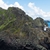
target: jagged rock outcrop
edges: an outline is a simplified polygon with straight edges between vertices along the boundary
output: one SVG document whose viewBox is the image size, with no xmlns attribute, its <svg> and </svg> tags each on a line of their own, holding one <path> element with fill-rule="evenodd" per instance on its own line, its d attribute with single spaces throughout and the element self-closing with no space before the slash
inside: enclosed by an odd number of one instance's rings
<svg viewBox="0 0 50 50">
<path fill-rule="evenodd" d="M 49 44 L 50 42 L 49 43 L 46 43 L 45 38 L 47 37 L 48 39 L 50 38 L 48 36 L 50 35 L 47 32 L 44 32 L 42 29 L 44 25 L 47 25 L 42 18 L 37 18 L 34 20 L 30 17 L 28 15 L 26 15 L 26 13 L 20 9 L 21 8 L 9 7 L 8 10 L 4 10 L 4 9 L 0 8 L 0 39 L 2 40 L 0 41 L 1 44 L 0 46 L 2 50 L 3 50 L 3 47 L 5 48 L 5 50 L 6 50 L 6 47 L 4 47 L 4 46 L 8 46 L 8 48 L 10 47 L 10 49 L 7 49 L 7 50 L 14 50 L 15 49 L 16 50 L 18 48 L 18 50 L 21 50 L 21 49 L 24 50 L 25 48 L 26 50 L 32 50 L 33 49 L 33 50 L 44 50 L 44 49 L 47 50 L 50 49 L 50 48 L 47 47 L 50 47 L 50 44 Z M 5 45 L 2 47 L 3 44 Z M 2 43 L 4 43 L 2 44 Z M 28 47 L 28 46 L 30 46 Z M 39 46 L 41 46 L 39 47 Z M 48 46 L 46 47 L 46 46 Z M 48 40 L 47 40 L 48 41 Z M 44 42 L 45 41 L 45 42 Z M 10 45 L 9 44 L 10 44 Z M 11 49 L 12 48 L 12 49 Z M 20 49 L 19 49 L 20 48 Z"/>
</svg>

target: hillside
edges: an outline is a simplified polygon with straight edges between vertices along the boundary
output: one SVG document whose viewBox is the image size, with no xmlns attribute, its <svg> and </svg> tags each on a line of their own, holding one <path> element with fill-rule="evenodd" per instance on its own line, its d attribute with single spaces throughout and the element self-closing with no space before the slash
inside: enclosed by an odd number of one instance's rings
<svg viewBox="0 0 50 50">
<path fill-rule="evenodd" d="M 0 8 L 0 50 L 3 50 L 3 48 L 5 48 L 5 50 L 6 50 L 6 47 L 3 46 L 4 45 L 8 47 L 9 45 L 10 49 L 7 49 L 7 50 L 10 50 L 11 49 L 11 50 L 14 50 L 15 49 L 15 50 L 17 50 L 18 47 L 18 50 L 19 50 L 19 48 L 21 48 L 20 50 L 23 48 L 23 50 L 24 50 L 24 48 L 28 50 L 32 50 L 32 49 L 35 50 L 36 49 L 36 50 L 44 50 L 44 49 L 46 50 L 49 49 L 50 46 L 48 46 L 48 42 L 50 45 L 49 36 L 48 36 L 48 32 L 45 32 L 42 29 L 44 27 L 45 24 L 47 26 L 47 25 L 42 18 L 37 18 L 34 20 L 29 16 L 22 10 L 20 8 L 15 8 L 15 7 L 9 7 L 8 10 L 4 10 L 4 9 Z M 14 49 L 11 49 L 12 48 L 14 47 Z M 47 42 L 46 42 L 46 39 L 47 39 Z M 29 45 L 27 46 L 27 45 Z M 30 46 L 28 47 L 28 46 Z M 31 48 L 29 49 L 29 48 Z M 45 41 L 45 42 L 44 41 Z M 2 47 L 3 46 L 3 47 Z M 2 48 L 1 47 L 2 47 Z M 16 49 L 15 48 L 16 48 Z M 41 48 L 42 48 L 42 49 Z"/>
</svg>

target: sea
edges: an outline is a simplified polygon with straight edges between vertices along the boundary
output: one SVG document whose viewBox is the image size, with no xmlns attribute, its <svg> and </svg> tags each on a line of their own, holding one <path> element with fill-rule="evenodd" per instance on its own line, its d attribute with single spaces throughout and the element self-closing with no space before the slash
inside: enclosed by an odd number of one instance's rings
<svg viewBox="0 0 50 50">
<path fill-rule="evenodd" d="M 50 22 L 47 22 L 49 29 L 50 27 Z"/>
</svg>

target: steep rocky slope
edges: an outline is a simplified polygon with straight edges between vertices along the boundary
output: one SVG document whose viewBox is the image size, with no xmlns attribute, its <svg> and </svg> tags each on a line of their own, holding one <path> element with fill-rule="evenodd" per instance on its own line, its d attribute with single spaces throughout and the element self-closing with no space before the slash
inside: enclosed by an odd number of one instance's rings
<svg viewBox="0 0 50 50">
<path fill-rule="evenodd" d="M 9 6 L 8 10 L 3 10 L 5 9 L 0 8 L 0 45 L 1 43 L 0 48 L 1 50 L 5 50 L 3 49 L 4 47 L 5 49 L 6 50 L 6 49 L 9 50 L 17 50 L 18 47 L 18 50 L 24 49 L 23 50 L 25 49 L 26 50 L 33 50 L 31 49 L 36 50 L 45 50 L 43 49 L 48 50 L 50 46 L 49 38 L 50 38 L 48 35 L 48 32 L 44 32 L 42 29 L 44 25 L 47 25 L 42 18 L 37 18 L 34 20 L 29 16 L 22 10 L 20 8 L 10 7 Z M 6 46 L 10 49 L 8 49 L 5 47 L 3 46 Z M 46 41 L 47 39 L 47 43 Z M 48 44 L 49 44 L 49 45 L 48 46 Z M 13 48 L 13 47 L 14 47 L 15 48 Z M 22 49 L 19 49 L 20 48 Z M 12 49 L 11 49 L 11 48 L 12 48 Z"/>
</svg>

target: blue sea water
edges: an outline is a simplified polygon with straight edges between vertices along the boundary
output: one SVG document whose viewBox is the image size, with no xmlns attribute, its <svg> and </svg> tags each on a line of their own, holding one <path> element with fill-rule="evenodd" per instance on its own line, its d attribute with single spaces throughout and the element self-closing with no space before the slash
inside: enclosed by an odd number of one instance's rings
<svg viewBox="0 0 50 50">
<path fill-rule="evenodd" d="M 49 29 L 50 27 L 50 22 L 47 22 Z"/>
</svg>

